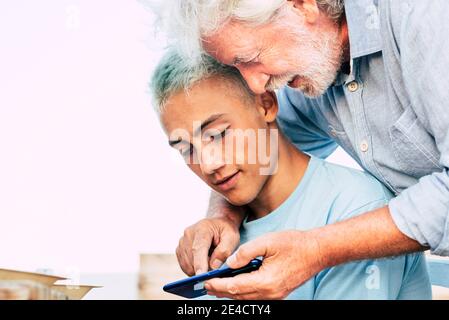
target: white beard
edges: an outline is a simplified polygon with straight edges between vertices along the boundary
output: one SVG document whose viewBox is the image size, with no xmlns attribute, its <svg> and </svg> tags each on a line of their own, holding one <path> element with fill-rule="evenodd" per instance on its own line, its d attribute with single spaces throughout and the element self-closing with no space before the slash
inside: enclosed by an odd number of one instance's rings
<svg viewBox="0 0 449 320">
<path fill-rule="evenodd" d="M 301 56 L 297 56 L 297 61 L 307 60 L 309 64 L 306 70 L 302 70 L 298 72 L 274 77 L 272 77 L 267 85 L 267 90 L 273 90 L 278 89 L 286 85 L 296 77 L 297 80 L 291 85 L 296 84 L 294 88 L 300 90 L 308 97 L 315 98 L 321 96 L 333 83 L 341 67 L 343 60 L 343 48 L 338 36 L 338 31 L 319 34 L 319 38 L 311 38 L 311 35 L 300 31 L 293 31 L 301 45 Z"/>
</svg>

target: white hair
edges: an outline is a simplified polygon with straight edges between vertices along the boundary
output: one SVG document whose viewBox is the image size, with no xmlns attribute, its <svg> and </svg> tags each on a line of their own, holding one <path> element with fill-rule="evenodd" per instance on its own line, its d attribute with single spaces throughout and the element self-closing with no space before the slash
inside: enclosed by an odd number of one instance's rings
<svg viewBox="0 0 449 320">
<path fill-rule="evenodd" d="M 158 14 L 169 37 L 187 58 L 190 58 L 195 64 L 203 55 L 202 40 L 205 35 L 211 35 L 227 22 L 231 21 L 238 21 L 251 24 L 255 26 L 263 25 L 273 21 L 277 16 L 281 9 L 287 4 L 287 0 L 165 0 L 163 9 L 158 8 Z M 320 10 L 327 14 L 332 20 L 339 21 L 344 12 L 344 0 L 316 0 Z"/>
</svg>

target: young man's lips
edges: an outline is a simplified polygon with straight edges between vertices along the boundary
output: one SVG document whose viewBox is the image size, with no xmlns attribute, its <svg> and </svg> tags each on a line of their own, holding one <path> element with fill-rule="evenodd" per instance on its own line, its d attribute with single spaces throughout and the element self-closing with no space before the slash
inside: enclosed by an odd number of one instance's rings
<svg viewBox="0 0 449 320">
<path fill-rule="evenodd" d="M 218 183 L 214 183 L 215 186 L 222 191 L 227 191 L 233 188 L 236 184 L 240 175 L 240 171 L 237 171 L 237 172 L 230 176 L 224 179 L 220 182 Z"/>
</svg>

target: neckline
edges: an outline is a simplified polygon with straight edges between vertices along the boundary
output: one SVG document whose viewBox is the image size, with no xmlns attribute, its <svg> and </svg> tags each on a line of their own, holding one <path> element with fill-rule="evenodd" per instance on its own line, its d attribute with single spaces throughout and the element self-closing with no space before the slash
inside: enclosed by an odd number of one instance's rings
<svg viewBox="0 0 449 320">
<path fill-rule="evenodd" d="M 321 160 L 310 155 L 310 160 L 303 177 L 295 189 L 283 203 L 274 210 L 265 216 L 248 222 L 248 215 L 244 220 L 242 224 L 243 227 L 248 230 L 256 227 L 259 225 L 268 225 L 273 222 L 281 215 L 286 213 L 285 208 L 289 207 L 300 198 L 309 184 L 314 173 Z"/>
</svg>

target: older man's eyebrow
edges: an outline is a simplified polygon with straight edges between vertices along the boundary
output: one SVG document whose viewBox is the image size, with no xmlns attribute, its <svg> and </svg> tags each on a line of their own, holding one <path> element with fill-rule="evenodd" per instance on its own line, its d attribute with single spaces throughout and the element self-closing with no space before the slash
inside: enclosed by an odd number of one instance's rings
<svg viewBox="0 0 449 320">
<path fill-rule="evenodd" d="M 205 128 L 225 115 L 226 114 L 215 114 L 209 117 L 201 123 L 200 127 L 197 128 L 194 133 L 194 136 L 198 136 Z"/>
</svg>

